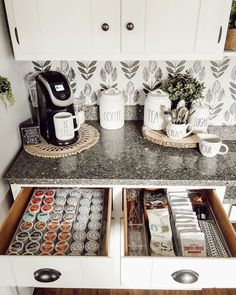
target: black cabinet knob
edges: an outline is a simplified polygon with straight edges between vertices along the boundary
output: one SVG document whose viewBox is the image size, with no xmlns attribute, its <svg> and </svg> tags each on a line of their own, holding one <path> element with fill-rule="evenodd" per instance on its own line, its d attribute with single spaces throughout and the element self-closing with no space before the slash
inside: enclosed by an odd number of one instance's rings
<svg viewBox="0 0 236 295">
<path fill-rule="evenodd" d="M 34 272 L 34 277 L 38 282 L 47 283 L 54 282 L 54 281 L 58 280 L 61 275 L 62 274 L 58 271 L 54 269 L 46 268 L 42 268 L 44 269 L 40 269 Z"/>
<path fill-rule="evenodd" d="M 109 25 L 107 23 L 103 23 L 102 26 L 102 30 L 104 31 L 108 31 L 109 29 Z"/>
<path fill-rule="evenodd" d="M 127 30 L 132 31 L 134 28 L 134 24 L 130 22 L 129 24 L 128 22 L 126 26 Z"/>
</svg>

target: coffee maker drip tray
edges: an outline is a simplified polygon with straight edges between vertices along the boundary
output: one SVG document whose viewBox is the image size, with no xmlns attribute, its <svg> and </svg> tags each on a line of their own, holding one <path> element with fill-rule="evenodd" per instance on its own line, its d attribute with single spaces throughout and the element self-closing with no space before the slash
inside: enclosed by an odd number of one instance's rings
<svg viewBox="0 0 236 295">
<path fill-rule="evenodd" d="M 79 130 L 80 136 L 78 140 L 74 143 L 67 146 L 63 145 L 64 146 L 56 146 L 48 143 L 43 139 L 41 143 L 40 144 L 30 145 L 24 145 L 24 150 L 28 153 L 34 156 L 49 158 L 57 158 L 69 156 L 78 154 L 85 150 L 87 150 L 93 146 L 98 142 L 100 136 L 98 130 L 90 125 L 89 125 L 85 123 L 83 124 L 82 124 Z"/>
</svg>

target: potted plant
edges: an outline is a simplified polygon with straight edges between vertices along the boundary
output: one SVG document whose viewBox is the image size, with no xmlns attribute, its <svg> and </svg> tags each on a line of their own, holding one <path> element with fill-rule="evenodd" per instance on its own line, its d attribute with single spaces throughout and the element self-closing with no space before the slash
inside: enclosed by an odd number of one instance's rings
<svg viewBox="0 0 236 295">
<path fill-rule="evenodd" d="M 2 100 L 6 108 L 7 108 L 7 104 L 8 102 L 10 106 L 13 105 L 14 101 L 13 92 L 12 94 L 11 84 L 8 80 L 8 79 L 1 76 L 0 77 L 0 100 Z"/>
<path fill-rule="evenodd" d="M 234 0 L 232 3 L 231 11 L 230 16 L 229 23 L 226 40 L 225 47 L 226 50 L 236 50 L 236 0 Z"/>
<path fill-rule="evenodd" d="M 190 109 L 193 102 L 197 100 L 201 100 L 203 97 L 204 83 L 199 82 L 196 78 L 192 77 L 192 76 L 189 71 L 184 72 L 186 73 L 180 73 L 172 75 L 170 73 L 166 81 L 162 84 L 161 89 L 168 93 L 172 104 L 171 108 L 175 110 L 177 106 L 179 102 L 179 101 L 184 100 L 185 102 L 185 106 L 189 109 Z"/>
</svg>

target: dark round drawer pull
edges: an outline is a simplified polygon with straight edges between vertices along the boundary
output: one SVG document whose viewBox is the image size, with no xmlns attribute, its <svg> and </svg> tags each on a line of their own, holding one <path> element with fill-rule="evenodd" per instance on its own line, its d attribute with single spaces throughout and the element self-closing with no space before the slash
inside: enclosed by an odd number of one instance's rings
<svg viewBox="0 0 236 295">
<path fill-rule="evenodd" d="M 183 269 L 184 270 L 179 270 L 175 272 L 171 275 L 174 280 L 179 283 L 184 284 L 192 284 L 198 281 L 199 276 L 196 272 L 191 270 Z"/>
<path fill-rule="evenodd" d="M 54 282 L 54 281 L 58 280 L 61 275 L 62 274 L 58 271 L 54 269 L 46 268 L 42 268 L 44 269 L 40 269 L 34 272 L 34 277 L 38 282 L 47 283 Z"/>
<path fill-rule="evenodd" d="M 102 30 L 104 31 L 108 31 L 109 29 L 109 25 L 107 23 L 103 23 L 102 26 Z"/>
<path fill-rule="evenodd" d="M 130 22 L 129 23 L 128 22 L 126 26 L 127 30 L 132 31 L 134 28 L 134 24 Z"/>
</svg>

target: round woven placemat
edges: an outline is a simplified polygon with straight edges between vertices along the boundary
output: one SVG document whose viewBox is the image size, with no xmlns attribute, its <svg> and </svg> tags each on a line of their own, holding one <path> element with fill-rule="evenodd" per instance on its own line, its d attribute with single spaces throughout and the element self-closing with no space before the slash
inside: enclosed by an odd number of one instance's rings
<svg viewBox="0 0 236 295">
<path fill-rule="evenodd" d="M 73 144 L 66 146 L 57 146 L 50 144 L 48 144 L 43 138 L 43 140 L 40 144 L 32 145 L 24 145 L 24 147 L 25 151 L 32 155 L 40 157 L 52 158 L 56 158 L 69 156 L 77 154 L 81 152 L 90 148 L 98 142 L 99 138 L 99 134 L 98 130 L 93 127 L 92 126 L 85 123 L 80 126 L 81 127 L 79 131 L 79 138 L 77 142 Z"/>
</svg>

